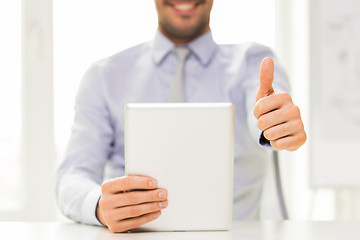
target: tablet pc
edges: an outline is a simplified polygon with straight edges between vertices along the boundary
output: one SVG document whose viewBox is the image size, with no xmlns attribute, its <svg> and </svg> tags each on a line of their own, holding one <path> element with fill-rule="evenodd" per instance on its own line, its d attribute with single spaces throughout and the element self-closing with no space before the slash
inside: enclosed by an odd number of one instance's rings
<svg viewBox="0 0 360 240">
<path fill-rule="evenodd" d="M 125 105 L 125 174 L 130 174 L 150 176 L 157 179 L 159 187 L 167 189 L 168 193 L 168 206 L 157 219 L 142 226 L 140 230 L 163 231 L 230 230 L 232 222 L 233 188 L 234 136 L 234 105 L 230 103 L 135 103 Z"/>
</svg>

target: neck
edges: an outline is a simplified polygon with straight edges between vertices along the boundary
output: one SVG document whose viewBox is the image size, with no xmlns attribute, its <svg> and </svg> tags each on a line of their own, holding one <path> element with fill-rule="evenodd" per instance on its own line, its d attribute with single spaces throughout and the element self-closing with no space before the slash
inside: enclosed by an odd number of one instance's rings
<svg viewBox="0 0 360 240">
<path fill-rule="evenodd" d="M 160 25 L 158 28 L 160 32 L 164 35 L 171 41 L 176 45 L 183 45 L 187 44 L 195 39 L 208 32 L 209 30 L 210 32 L 210 28 L 209 26 L 203 30 L 203 31 L 196 35 L 190 37 L 186 37 L 180 38 L 182 37 L 176 37 L 172 35 L 167 33 Z"/>
</svg>

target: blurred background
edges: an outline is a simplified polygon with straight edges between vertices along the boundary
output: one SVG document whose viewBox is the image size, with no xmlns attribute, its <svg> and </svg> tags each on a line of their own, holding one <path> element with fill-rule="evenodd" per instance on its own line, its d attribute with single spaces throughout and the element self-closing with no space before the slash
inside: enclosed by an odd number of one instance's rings
<svg viewBox="0 0 360 240">
<path fill-rule="evenodd" d="M 57 164 L 61 161 L 70 133 L 73 116 L 74 97 L 83 74 L 92 62 L 153 38 L 157 27 L 157 17 L 153 1 L 145 0 L 52 0 L 0 0 L 0 27 L 1 31 L 0 46 L 0 106 L 1 110 L 0 131 L 0 221 L 34 221 L 63 219 L 56 206 L 54 184 Z M 250 1 L 228 0 L 215 0 L 210 22 L 215 42 L 222 44 L 254 41 L 270 46 L 277 54 L 279 63 L 284 66 L 291 80 L 293 101 L 300 107 L 309 139 L 301 149 L 292 153 L 281 153 L 281 169 L 285 198 L 291 220 L 304 220 L 360 219 L 360 161 L 360 140 L 360 98 L 355 96 L 360 92 L 360 66 L 355 56 L 359 54 L 360 4 L 355 0 L 346 0 L 347 4 L 340 4 L 335 0 L 328 1 L 322 0 L 254 0 Z"/>
</svg>

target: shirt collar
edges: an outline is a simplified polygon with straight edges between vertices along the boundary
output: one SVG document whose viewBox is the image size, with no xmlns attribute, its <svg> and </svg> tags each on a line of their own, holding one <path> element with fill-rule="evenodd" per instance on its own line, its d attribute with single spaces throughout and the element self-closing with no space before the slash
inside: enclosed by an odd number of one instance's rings
<svg viewBox="0 0 360 240">
<path fill-rule="evenodd" d="M 208 31 L 208 32 L 199 37 L 188 44 L 188 45 L 190 49 L 200 61 L 203 65 L 207 65 L 210 61 L 217 48 L 217 44 L 214 41 L 212 37 L 211 31 Z"/>
<path fill-rule="evenodd" d="M 158 31 L 157 31 L 154 39 L 152 45 L 152 52 L 153 58 L 156 64 L 160 64 L 162 61 L 167 55 L 174 47 L 175 46 L 173 42 L 172 42 L 161 33 Z"/>
<path fill-rule="evenodd" d="M 191 42 L 187 45 L 192 52 L 200 61 L 203 65 L 207 65 L 210 61 L 212 56 L 215 52 L 217 48 L 217 44 L 214 41 L 212 37 L 211 30 Z M 156 64 L 160 64 L 163 60 L 168 54 L 176 45 L 157 30 L 152 46 L 153 50 L 152 54 L 154 60 Z"/>
</svg>

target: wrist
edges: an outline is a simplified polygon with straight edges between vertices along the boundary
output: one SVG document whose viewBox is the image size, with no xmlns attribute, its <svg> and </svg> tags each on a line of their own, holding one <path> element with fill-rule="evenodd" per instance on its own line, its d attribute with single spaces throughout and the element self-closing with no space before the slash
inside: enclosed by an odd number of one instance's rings
<svg viewBox="0 0 360 240">
<path fill-rule="evenodd" d="M 106 226 L 103 216 L 101 207 L 100 206 L 98 201 L 96 208 L 96 213 L 95 211 L 96 217 L 100 223 L 104 225 L 105 226 Z"/>
</svg>

